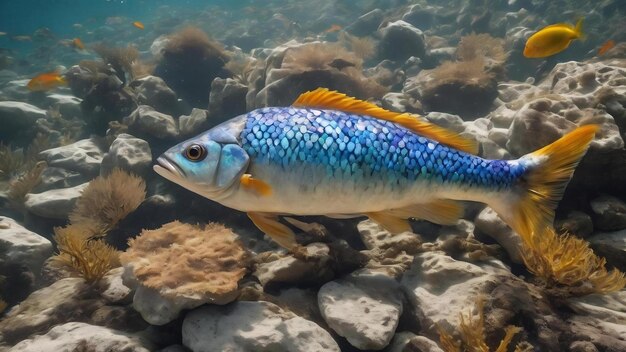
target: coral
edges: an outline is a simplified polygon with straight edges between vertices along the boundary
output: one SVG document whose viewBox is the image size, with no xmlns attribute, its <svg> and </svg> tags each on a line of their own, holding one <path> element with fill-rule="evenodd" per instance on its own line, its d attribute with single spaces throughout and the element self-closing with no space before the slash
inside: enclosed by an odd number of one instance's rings
<svg viewBox="0 0 626 352">
<path fill-rule="evenodd" d="M 559 236 L 554 229 L 547 229 L 542 234 L 531 239 L 525 238 L 523 242 L 524 246 L 522 251 L 524 262 L 529 271 L 539 278 L 549 288 L 555 288 L 562 293 L 569 295 L 581 295 L 593 293 L 606 293 L 620 290 L 626 286 L 626 279 L 625 274 L 616 269 L 609 271 L 605 268 L 606 260 L 595 255 L 588 242 L 567 234 Z"/>
<path fill-rule="evenodd" d="M 460 317 L 460 324 L 459 328 L 461 336 L 461 341 L 457 341 L 454 337 L 437 325 L 440 339 L 440 344 L 446 352 L 459 352 L 463 351 L 476 352 L 489 352 L 490 350 L 486 342 L 485 331 L 484 302 L 484 298 L 479 297 L 476 302 L 475 310 L 476 308 L 477 319 L 473 319 L 471 310 L 466 317 L 461 312 Z M 523 329 L 510 325 L 504 329 L 505 334 L 495 351 L 496 352 L 504 352 L 508 351 L 508 346 L 511 342 L 514 336 Z M 515 350 L 521 352 L 524 348 L 519 344 Z"/>
<path fill-rule="evenodd" d="M 289 49 L 287 51 L 282 62 L 281 68 L 297 71 L 319 70 L 333 68 L 342 69 L 332 65 L 340 61 L 344 63 L 344 67 L 361 67 L 362 61 L 353 53 L 348 51 L 341 46 L 335 43 L 326 43 L 316 42 Z"/>
<path fill-rule="evenodd" d="M 104 177 L 100 176 L 90 182 L 83 192 L 80 198 L 77 200 L 75 208 L 72 212 L 69 217 L 72 224 L 91 224 L 99 233 L 103 235 L 115 228 L 117 224 L 142 203 L 145 197 L 145 182 L 141 177 L 135 176 L 119 169 L 114 169 L 108 176 Z"/>
<path fill-rule="evenodd" d="M 431 72 L 434 80 L 439 81 L 438 83 L 445 82 L 457 82 L 462 83 L 466 82 L 478 84 L 491 80 L 491 75 L 484 70 L 484 59 L 479 57 L 471 60 L 454 62 L 450 61 L 445 61 Z"/>
<path fill-rule="evenodd" d="M 370 58 L 375 54 L 376 50 L 374 40 L 368 37 L 363 37 L 353 36 L 346 33 L 348 32 L 341 32 L 339 36 L 339 41 L 347 48 L 357 57 L 362 60 L 366 60 Z"/>
<path fill-rule="evenodd" d="M 215 77 L 229 78 L 230 74 L 223 67 L 229 60 L 229 56 L 219 43 L 210 39 L 202 30 L 192 27 L 188 27 L 170 36 L 161 53 L 160 59 L 155 69 L 155 75 L 160 77 L 181 97 L 194 107 L 203 107 L 207 105 L 211 83 Z"/>
<path fill-rule="evenodd" d="M 124 84 L 127 80 L 127 74 L 130 80 L 134 79 L 133 72 L 133 65 L 137 66 L 137 61 L 139 57 L 139 52 L 135 47 L 131 46 L 118 48 L 119 47 L 109 47 L 102 43 L 93 46 L 93 50 L 102 58 L 105 63 L 110 65 L 115 70 L 118 77 Z"/>
<path fill-rule="evenodd" d="M 247 254 L 231 230 L 219 224 L 212 223 L 202 227 L 174 221 L 154 230 L 144 230 L 137 238 L 129 240 L 129 249 L 121 255 L 121 260 L 125 267 L 130 266 L 135 277 L 142 285 L 159 291 L 162 296 L 171 298 L 180 297 L 211 297 L 215 298 L 228 295 L 237 290 L 238 282 L 246 272 Z"/>
<path fill-rule="evenodd" d="M 508 55 L 504 48 L 504 41 L 501 39 L 492 37 L 488 34 L 473 34 L 462 37 L 457 47 L 456 55 L 459 60 L 466 61 L 470 61 L 479 58 L 483 58 L 501 63 L 506 62 Z"/>
<path fill-rule="evenodd" d="M 445 112 L 472 117 L 482 115 L 490 110 L 493 100 L 498 96 L 497 83 L 492 74 L 485 69 L 485 59 L 481 57 L 466 61 L 446 61 L 434 69 L 421 71 L 416 78 L 421 91 L 422 101 L 428 110 Z"/>
<path fill-rule="evenodd" d="M 362 60 L 353 53 L 336 43 L 315 42 L 302 44 L 291 42 L 274 50 L 267 59 L 264 66 L 259 65 L 251 75 L 250 80 L 254 82 L 250 87 L 247 97 L 248 108 L 264 106 L 283 106 L 290 105 L 300 94 L 321 87 L 339 91 L 364 100 L 371 98 L 380 98 L 389 90 L 372 79 L 364 75 L 362 69 Z"/>
<path fill-rule="evenodd" d="M 83 225 L 69 225 L 63 228 L 58 227 L 54 228 L 55 235 L 54 239 L 57 245 L 59 253 L 51 259 L 50 265 L 66 270 L 75 275 L 81 277 L 88 283 L 95 283 L 101 280 L 108 271 L 120 265 L 118 252 L 102 240 L 91 238 L 95 235 L 94 229 Z"/>
</svg>

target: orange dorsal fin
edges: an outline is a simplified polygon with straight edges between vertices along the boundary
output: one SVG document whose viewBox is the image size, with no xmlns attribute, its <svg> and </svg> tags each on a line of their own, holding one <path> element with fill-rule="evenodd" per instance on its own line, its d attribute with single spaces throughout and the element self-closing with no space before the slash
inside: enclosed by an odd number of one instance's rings
<svg viewBox="0 0 626 352">
<path fill-rule="evenodd" d="M 465 138 L 454 132 L 426 121 L 419 116 L 406 113 L 399 113 L 386 110 L 374 104 L 354 98 L 338 92 L 329 90 L 325 88 L 320 88 L 301 94 L 292 105 L 296 107 L 307 107 L 338 110 L 345 112 L 369 116 L 398 124 L 420 135 L 465 152 L 473 154 L 477 154 L 478 150 L 478 145 L 475 141 Z"/>
</svg>

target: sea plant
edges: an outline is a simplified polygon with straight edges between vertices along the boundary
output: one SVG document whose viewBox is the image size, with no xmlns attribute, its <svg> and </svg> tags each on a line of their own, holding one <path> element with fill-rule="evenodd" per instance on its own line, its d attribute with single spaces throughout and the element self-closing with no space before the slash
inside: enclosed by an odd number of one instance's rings
<svg viewBox="0 0 626 352">
<path fill-rule="evenodd" d="M 134 79 L 133 74 L 133 65 L 137 65 L 137 61 L 139 58 L 139 52 L 134 46 L 120 47 L 110 47 L 102 43 L 100 43 L 93 46 L 93 50 L 99 55 L 105 63 L 110 65 L 116 72 L 122 82 L 127 82 L 127 75 L 130 80 Z"/>
<path fill-rule="evenodd" d="M 88 186 L 84 189 L 80 197 L 77 201 L 74 210 L 70 213 L 69 217 L 71 224 L 75 225 L 88 224 L 97 231 L 100 235 L 104 235 L 116 227 L 118 223 L 139 206 L 145 198 L 145 181 L 140 177 L 129 173 L 120 169 L 116 168 L 107 176 L 100 176 L 90 182 Z"/>
<path fill-rule="evenodd" d="M 95 283 L 102 279 L 107 272 L 120 265 L 119 258 L 119 252 L 109 245 L 105 243 L 102 239 L 94 239 L 93 236 L 96 235 L 97 229 L 92 228 L 84 224 L 79 225 L 69 225 L 65 227 L 58 227 L 54 228 L 54 239 L 57 245 L 58 250 L 58 254 L 52 257 L 50 265 L 69 271 L 72 275 L 81 277 L 90 284 Z"/>
<path fill-rule="evenodd" d="M 486 343 L 485 330 L 484 303 L 484 297 L 479 296 L 476 302 L 475 308 L 477 317 L 473 318 L 471 309 L 466 316 L 460 312 L 460 326 L 459 326 L 461 341 L 457 340 L 453 336 L 438 325 L 437 328 L 439 335 L 440 344 L 444 351 L 449 352 L 459 352 L 463 351 L 476 352 L 487 352 L 492 351 Z M 520 327 L 509 325 L 504 330 L 504 336 L 498 346 L 494 351 L 497 352 L 504 352 L 508 351 L 508 347 L 515 335 L 522 330 Z M 527 349 L 522 344 L 518 344 L 515 350 L 521 352 Z"/>
<path fill-rule="evenodd" d="M 23 152 L 20 150 L 14 150 L 8 145 L 0 143 L 0 178 L 5 179 L 9 179 L 20 169 L 23 164 L 24 156 Z"/>
<path fill-rule="evenodd" d="M 9 184 L 8 198 L 13 208 L 20 210 L 22 210 L 26 195 L 32 191 L 41 181 L 41 176 L 48 164 L 44 161 L 40 161 Z"/>
<path fill-rule="evenodd" d="M 548 289 L 571 295 L 581 295 L 593 293 L 606 293 L 620 290 L 626 286 L 626 279 L 625 274 L 616 269 L 606 270 L 606 259 L 597 256 L 589 246 L 588 242 L 569 234 L 558 235 L 554 229 L 550 228 L 540 235 L 523 239 L 523 259 L 528 270 L 541 280 Z"/>
</svg>

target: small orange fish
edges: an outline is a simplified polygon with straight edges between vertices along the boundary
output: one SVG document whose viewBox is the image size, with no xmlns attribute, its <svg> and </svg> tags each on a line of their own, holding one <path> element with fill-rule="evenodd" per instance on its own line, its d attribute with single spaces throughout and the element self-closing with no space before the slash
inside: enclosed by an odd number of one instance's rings
<svg viewBox="0 0 626 352">
<path fill-rule="evenodd" d="M 63 76 L 58 72 L 49 72 L 47 73 L 43 73 L 38 75 L 33 78 L 28 82 L 27 87 L 30 91 L 38 92 L 45 91 L 55 88 L 62 85 L 66 85 L 67 83 Z"/>
<path fill-rule="evenodd" d="M 139 28 L 137 29 L 141 29 L 143 30 L 145 28 L 143 23 L 139 21 L 136 21 L 132 23 L 134 27 Z"/>
<path fill-rule="evenodd" d="M 606 53 L 608 51 L 615 46 L 615 42 L 612 40 L 608 40 L 601 46 L 598 52 L 598 55 L 602 55 Z"/>
<path fill-rule="evenodd" d="M 328 29 L 323 32 L 328 33 L 332 33 L 340 31 L 342 28 L 342 26 L 336 24 L 332 24 Z"/>
<path fill-rule="evenodd" d="M 72 43 L 73 47 L 80 50 L 84 50 L 85 48 L 84 44 L 83 43 L 80 38 L 74 38 L 72 41 Z"/>
</svg>

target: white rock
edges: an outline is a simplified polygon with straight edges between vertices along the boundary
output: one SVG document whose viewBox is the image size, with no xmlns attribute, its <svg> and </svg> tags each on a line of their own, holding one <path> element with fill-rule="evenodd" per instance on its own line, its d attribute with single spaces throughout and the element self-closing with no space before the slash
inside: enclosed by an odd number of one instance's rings
<svg viewBox="0 0 626 352">
<path fill-rule="evenodd" d="M 605 294 L 594 294 L 581 297 L 577 297 L 568 299 L 568 305 L 578 314 L 599 319 L 605 322 L 622 325 L 625 327 L 623 331 L 626 331 L 626 290 L 619 291 Z"/>
<path fill-rule="evenodd" d="M 388 345 L 394 334 L 403 308 L 397 281 L 387 276 L 366 271 L 360 271 L 345 278 L 330 282 L 321 287 L 318 293 L 318 302 L 322 316 L 330 327 L 341 336 L 345 337 L 352 345 L 360 349 L 371 350 L 379 350 Z"/>
<path fill-rule="evenodd" d="M 180 116 L 179 120 L 179 124 L 180 130 L 181 135 L 188 136 L 196 135 L 208 128 L 208 111 L 203 109 L 193 108 L 190 115 L 184 115 Z"/>
<path fill-rule="evenodd" d="M 79 278 L 66 278 L 58 281 L 49 286 L 38 290 L 32 293 L 23 301 L 17 306 L 12 309 L 0 322 L 0 332 L 5 342 L 11 343 L 19 341 L 35 333 L 42 331 L 46 331 L 50 327 L 63 321 L 70 316 L 74 316 L 80 314 L 89 314 L 89 312 L 84 311 L 80 313 L 72 312 L 68 312 L 66 307 L 76 307 L 81 306 L 80 301 L 84 298 L 86 290 L 86 285 L 83 279 Z M 83 305 L 83 309 L 88 309 L 88 305 Z"/>
<path fill-rule="evenodd" d="M 410 332 L 400 332 L 395 335 L 390 344 L 384 351 L 387 352 L 406 352 L 410 351 L 427 352 L 443 352 L 436 342 L 431 340 L 426 337 L 416 335 Z"/>
<path fill-rule="evenodd" d="M 124 285 L 122 277 L 125 268 L 120 267 L 111 270 L 104 276 L 100 283 L 102 289 L 100 292 L 101 297 L 111 303 L 128 303 L 132 302 L 132 289 Z"/>
<path fill-rule="evenodd" d="M 178 103 L 176 93 L 166 84 L 164 80 L 159 77 L 149 75 L 131 82 L 130 86 L 136 90 L 138 103 L 144 105 L 148 105 L 161 112 L 168 113 L 175 111 Z"/>
<path fill-rule="evenodd" d="M 621 230 L 626 228 L 626 203 L 615 197 L 606 195 L 602 195 L 594 199 L 590 202 L 591 208 L 595 214 L 594 219 L 594 224 L 596 229 L 607 231 Z"/>
<path fill-rule="evenodd" d="M 145 141 L 128 134 L 120 134 L 113 142 L 108 152 L 103 156 L 100 172 L 101 175 L 107 175 L 115 168 L 119 168 L 137 174 L 144 174 L 150 166 L 152 162 L 152 156 L 149 144 Z"/>
<path fill-rule="evenodd" d="M 46 117 L 46 112 L 42 109 L 24 102 L 12 101 L 0 101 L 0 122 L 4 123 L 8 123 L 9 120 L 16 121 L 21 121 L 22 124 L 33 124 L 37 119 Z"/>
<path fill-rule="evenodd" d="M 35 352 L 84 351 L 104 352 L 111 351 L 140 352 L 149 352 L 155 347 L 138 336 L 104 327 L 77 322 L 71 322 L 52 328 L 49 332 L 44 335 L 39 335 L 33 338 L 22 341 L 9 350 L 11 352 Z"/>
<path fill-rule="evenodd" d="M 251 302 L 247 301 L 241 301 L 225 306 L 205 306 L 192 311 L 185 317 L 182 328 L 183 344 L 194 352 L 208 352 L 219 351 L 226 352 L 243 351 L 288 351 L 293 352 L 340 351 L 339 347 L 328 332 L 312 322 L 284 311 L 279 307 L 271 303 L 262 301 Z"/>
<path fill-rule="evenodd" d="M 19 264 L 27 266 L 35 275 L 39 275 L 44 262 L 52 253 L 52 243 L 47 239 L 23 227 L 11 218 L 0 216 L 0 246 L 4 249 L 2 253 L 5 264 Z"/>
<path fill-rule="evenodd" d="M 502 276 L 511 276 L 510 271 L 501 269 L 504 265 L 497 260 L 493 260 L 495 267 L 488 262 L 478 265 L 453 259 L 442 252 L 436 251 L 416 255 L 413 263 L 401 280 L 401 286 L 411 306 L 414 317 L 428 336 L 438 336 L 436 323 L 448 332 L 458 328 L 460 321 L 459 313 L 467 311 L 468 307 L 474 306 L 478 296 L 485 294 L 496 284 L 502 282 Z"/>
<path fill-rule="evenodd" d="M 129 126 L 129 132 L 142 138 L 175 139 L 179 134 L 178 126 L 172 116 L 159 112 L 150 106 L 146 105 L 141 105 L 128 116 L 124 118 L 123 123 Z"/>
<path fill-rule="evenodd" d="M 513 262 L 519 264 L 523 263 L 522 255 L 521 251 L 522 241 L 518 234 L 513 231 L 497 214 L 491 207 L 485 207 L 477 216 L 474 222 L 477 229 L 483 233 L 491 237 L 499 243 L 505 250 Z"/>
<path fill-rule="evenodd" d="M 361 239 L 368 250 L 378 248 L 384 249 L 391 248 L 396 248 L 411 252 L 415 251 L 419 246 L 421 241 L 419 235 L 409 232 L 405 232 L 397 234 L 393 234 L 383 228 L 372 220 L 365 220 L 360 222 L 357 226 Z"/>
<path fill-rule="evenodd" d="M 621 231 L 609 232 L 595 234 L 587 239 L 590 243 L 599 244 L 604 244 L 621 250 L 626 251 L 626 230 L 619 230 Z"/>
<path fill-rule="evenodd" d="M 180 314 L 182 310 L 196 308 L 206 303 L 206 299 L 179 296 L 173 299 L 164 297 L 156 290 L 140 285 L 135 287 L 135 292 L 133 298 L 133 308 L 140 313 L 143 319 L 147 322 L 153 325 L 164 325 L 176 319 Z M 237 292 L 234 293 L 235 297 Z"/>
<path fill-rule="evenodd" d="M 91 176 L 98 176 L 104 151 L 99 143 L 94 139 L 83 139 L 71 144 L 55 148 L 42 151 L 39 155 L 45 158 L 49 166 L 54 166 L 77 172 Z"/>
<path fill-rule="evenodd" d="M 45 218 L 62 219 L 67 219 L 70 213 L 74 208 L 76 201 L 81 195 L 83 190 L 87 187 L 88 183 L 84 183 L 74 187 L 50 190 L 40 193 L 29 193 L 26 197 L 25 206 L 28 211 L 34 214 Z"/>
<path fill-rule="evenodd" d="M 328 266 L 330 262 L 329 251 L 329 247 L 322 243 L 313 243 L 306 246 L 305 249 L 310 259 L 308 260 L 301 260 L 289 255 L 270 261 L 257 264 L 254 274 L 259 280 L 263 286 L 271 282 L 293 283 L 312 282 L 317 282 L 331 275 L 331 270 Z"/>
<path fill-rule="evenodd" d="M 50 94 L 46 96 L 46 100 L 50 105 L 58 107 L 60 112 L 65 119 L 73 118 L 82 116 L 81 104 L 82 100 L 79 98 L 72 95 L 56 94 Z"/>
</svg>

